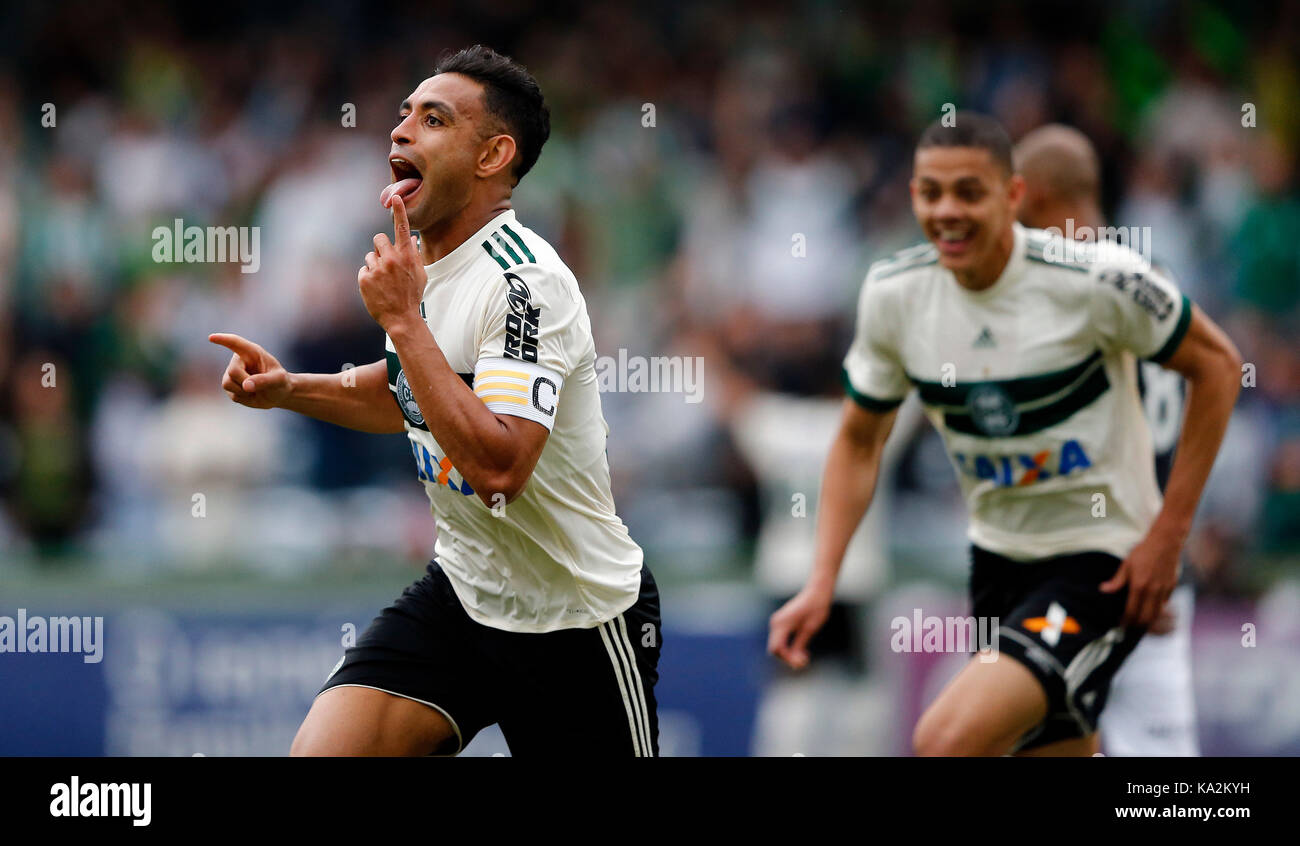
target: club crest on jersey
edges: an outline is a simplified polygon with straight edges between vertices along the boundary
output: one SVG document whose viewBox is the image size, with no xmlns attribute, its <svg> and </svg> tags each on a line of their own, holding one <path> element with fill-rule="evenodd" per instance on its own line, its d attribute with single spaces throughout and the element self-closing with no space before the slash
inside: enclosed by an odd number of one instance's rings
<svg viewBox="0 0 1300 846">
<path fill-rule="evenodd" d="M 396 384 L 396 393 L 398 401 L 406 417 L 413 423 L 421 426 L 425 421 L 411 389 L 403 369 L 397 373 Z"/>
<path fill-rule="evenodd" d="M 506 334 L 503 355 L 508 358 L 513 358 L 535 363 L 537 359 L 537 338 L 541 307 L 531 307 L 531 293 L 523 280 L 517 274 L 506 272 L 505 277 L 508 287 L 506 297 L 511 313 L 506 316 Z"/>
<path fill-rule="evenodd" d="M 992 383 L 978 385 L 970 390 L 967 400 L 967 409 L 976 427 L 987 436 L 994 437 L 1007 437 L 1015 432 L 1019 423 L 1020 414 L 1007 392 L 997 385 Z"/>
</svg>

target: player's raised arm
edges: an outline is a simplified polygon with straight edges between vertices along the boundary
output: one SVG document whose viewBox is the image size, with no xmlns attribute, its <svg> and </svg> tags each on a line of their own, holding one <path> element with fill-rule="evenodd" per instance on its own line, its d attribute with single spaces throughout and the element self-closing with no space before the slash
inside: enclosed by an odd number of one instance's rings
<svg viewBox="0 0 1300 846">
<path fill-rule="evenodd" d="M 366 265 L 358 273 L 358 286 L 370 315 L 388 332 L 419 407 L 423 410 L 430 429 L 457 469 L 484 503 L 493 506 L 516 499 L 524 489 L 539 459 L 549 433 L 547 425 L 525 417 L 494 413 L 452 369 L 418 309 L 426 275 L 401 196 L 390 197 L 394 218 L 394 242 L 381 233 L 374 237 L 375 250 L 366 255 Z"/>
<path fill-rule="evenodd" d="M 396 433 L 404 430 L 401 412 L 388 394 L 385 361 L 379 361 L 337 374 L 301 374 L 288 372 L 277 359 L 259 345 L 235 334 L 216 333 L 209 336 L 211 342 L 230 349 L 233 354 L 223 377 L 222 386 L 232 401 L 251 408 L 283 408 L 352 429 L 373 433 Z"/>
</svg>

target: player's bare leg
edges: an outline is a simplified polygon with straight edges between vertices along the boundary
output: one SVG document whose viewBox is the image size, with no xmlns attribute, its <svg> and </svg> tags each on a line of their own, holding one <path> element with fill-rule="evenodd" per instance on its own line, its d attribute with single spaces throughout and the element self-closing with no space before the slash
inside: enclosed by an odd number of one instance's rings
<svg viewBox="0 0 1300 846">
<path fill-rule="evenodd" d="M 437 710 L 419 702 L 370 688 L 339 686 L 327 690 L 316 697 L 292 744 L 290 756 L 423 756 L 455 752 L 459 741 L 455 730 L 449 720 Z"/>
<path fill-rule="evenodd" d="M 1100 751 L 1100 734 L 1095 732 L 1085 737 L 1072 738 L 1038 746 L 1032 749 L 1015 753 L 1017 757 L 1090 757 Z"/>
<path fill-rule="evenodd" d="M 1000 756 L 1010 752 L 1019 738 L 1045 718 L 1047 711 L 1047 697 L 1039 682 L 1023 664 L 1004 656 L 988 663 L 973 658 L 953 680 L 949 682 L 919 720 L 913 736 L 914 752 L 920 756 Z"/>
</svg>

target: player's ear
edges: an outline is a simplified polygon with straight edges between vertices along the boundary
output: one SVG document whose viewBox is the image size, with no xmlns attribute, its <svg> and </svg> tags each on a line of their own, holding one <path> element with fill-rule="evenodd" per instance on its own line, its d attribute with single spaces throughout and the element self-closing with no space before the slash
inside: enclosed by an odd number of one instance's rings
<svg viewBox="0 0 1300 846">
<path fill-rule="evenodd" d="M 1026 189 L 1026 183 L 1023 177 L 1018 173 L 1012 173 L 1007 182 L 1007 196 L 1014 210 L 1018 212 L 1019 208 L 1025 197 Z"/>
<path fill-rule="evenodd" d="M 509 168 L 513 161 L 516 150 L 516 143 L 512 136 L 505 134 L 491 136 L 486 142 L 481 152 L 478 164 L 478 175 L 485 178 L 493 176 Z"/>
</svg>

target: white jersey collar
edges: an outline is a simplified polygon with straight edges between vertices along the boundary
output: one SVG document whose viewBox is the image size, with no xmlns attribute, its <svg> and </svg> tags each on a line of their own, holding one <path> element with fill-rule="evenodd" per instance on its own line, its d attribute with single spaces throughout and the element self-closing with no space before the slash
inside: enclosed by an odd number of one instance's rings
<svg viewBox="0 0 1300 846">
<path fill-rule="evenodd" d="M 485 254 L 481 245 L 491 232 L 502 225 L 515 222 L 514 209 L 508 209 L 491 218 L 483 227 L 468 238 L 449 253 L 431 264 L 425 266 L 427 281 L 432 284 L 443 280 L 463 269 L 478 256 Z"/>
</svg>

